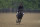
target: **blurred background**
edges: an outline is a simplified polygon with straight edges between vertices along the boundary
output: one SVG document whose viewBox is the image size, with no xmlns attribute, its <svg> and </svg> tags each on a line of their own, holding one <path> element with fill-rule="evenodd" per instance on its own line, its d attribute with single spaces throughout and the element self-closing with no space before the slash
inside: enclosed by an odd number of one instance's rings
<svg viewBox="0 0 40 27">
<path fill-rule="evenodd" d="M 19 3 L 22 2 L 24 7 L 24 12 L 40 12 L 40 0 L 0 0 L 0 13 L 3 12 L 1 13 L 7 12 L 5 13 L 9 12 L 13 12 L 12 13 L 17 11 Z"/>
<path fill-rule="evenodd" d="M 40 27 L 40 0 L 0 0 L 0 27 Z M 16 15 L 16 13 L 19 5 L 21 1 L 22 2 L 24 7 L 24 14 L 21 24 L 19 25 L 16 24 L 16 18 L 17 20 Z"/>
</svg>

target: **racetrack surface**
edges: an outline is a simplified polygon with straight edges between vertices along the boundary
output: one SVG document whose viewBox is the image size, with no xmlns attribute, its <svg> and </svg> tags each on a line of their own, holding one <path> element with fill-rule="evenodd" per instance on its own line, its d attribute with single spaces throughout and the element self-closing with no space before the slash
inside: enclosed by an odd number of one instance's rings
<svg viewBox="0 0 40 27">
<path fill-rule="evenodd" d="M 16 13 L 0 13 L 0 27 L 40 27 L 40 13 L 24 13 L 24 16 L 23 17 L 20 25 L 16 23 Z"/>
</svg>

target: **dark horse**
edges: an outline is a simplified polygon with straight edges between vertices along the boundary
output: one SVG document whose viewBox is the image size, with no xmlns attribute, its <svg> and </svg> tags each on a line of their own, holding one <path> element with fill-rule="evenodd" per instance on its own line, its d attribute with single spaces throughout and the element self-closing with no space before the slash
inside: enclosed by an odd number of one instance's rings
<svg viewBox="0 0 40 27">
<path fill-rule="evenodd" d="M 20 11 L 19 13 L 18 11 L 17 18 L 18 21 L 15 21 L 20 24 L 21 20 L 23 16 L 23 13 Z"/>
</svg>

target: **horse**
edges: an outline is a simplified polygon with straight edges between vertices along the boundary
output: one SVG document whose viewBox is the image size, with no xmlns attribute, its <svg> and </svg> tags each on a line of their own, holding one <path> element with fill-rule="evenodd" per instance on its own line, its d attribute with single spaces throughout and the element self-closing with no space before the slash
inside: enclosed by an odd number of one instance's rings
<svg viewBox="0 0 40 27">
<path fill-rule="evenodd" d="M 23 14 L 21 11 L 19 11 L 16 17 L 17 17 L 17 18 L 16 22 L 20 24 L 21 20 L 22 20 Z"/>
</svg>

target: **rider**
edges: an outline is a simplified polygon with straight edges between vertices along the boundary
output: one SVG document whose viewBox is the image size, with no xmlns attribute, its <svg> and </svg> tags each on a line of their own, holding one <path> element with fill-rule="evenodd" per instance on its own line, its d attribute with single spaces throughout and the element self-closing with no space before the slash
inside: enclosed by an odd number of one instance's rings
<svg viewBox="0 0 40 27">
<path fill-rule="evenodd" d="M 23 14 L 24 16 L 23 9 L 23 4 L 21 2 L 18 8 L 17 13 L 18 14 L 20 10 Z"/>
</svg>

